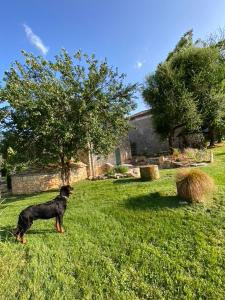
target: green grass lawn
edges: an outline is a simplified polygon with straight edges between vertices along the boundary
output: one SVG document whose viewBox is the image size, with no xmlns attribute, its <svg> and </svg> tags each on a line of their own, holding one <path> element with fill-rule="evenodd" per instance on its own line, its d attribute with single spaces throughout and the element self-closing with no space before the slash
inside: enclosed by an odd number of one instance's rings
<svg viewBox="0 0 225 300">
<path fill-rule="evenodd" d="M 161 171 L 161 179 L 154 182 L 144 182 L 134 179 L 127 179 L 90 182 L 82 182 L 75 185 L 75 192 L 68 205 L 64 220 L 65 234 L 59 234 L 55 232 L 53 220 L 35 222 L 26 236 L 27 245 L 17 244 L 7 231 L 16 225 L 19 212 L 28 205 L 43 202 L 53 198 L 57 192 L 48 192 L 28 197 L 10 198 L 1 206 L 0 213 L 1 240 L 0 245 L 0 299 L 138 299 L 225 299 L 225 147 L 220 147 L 215 150 L 215 163 L 202 168 L 215 179 L 218 189 L 213 201 L 206 205 L 197 205 L 191 206 L 180 203 L 180 199 L 176 197 L 176 190 L 174 182 L 174 176 L 175 170 L 167 170 Z"/>
</svg>

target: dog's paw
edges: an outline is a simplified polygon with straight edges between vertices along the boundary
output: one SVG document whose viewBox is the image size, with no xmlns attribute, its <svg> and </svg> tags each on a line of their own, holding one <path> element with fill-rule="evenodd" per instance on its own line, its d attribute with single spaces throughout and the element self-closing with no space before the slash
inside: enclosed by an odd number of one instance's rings
<svg viewBox="0 0 225 300">
<path fill-rule="evenodd" d="M 61 227 L 60 233 L 64 233 L 66 231 L 62 228 Z"/>
<path fill-rule="evenodd" d="M 21 242 L 21 239 L 19 235 L 15 235 L 16 239 L 16 241 Z"/>
</svg>

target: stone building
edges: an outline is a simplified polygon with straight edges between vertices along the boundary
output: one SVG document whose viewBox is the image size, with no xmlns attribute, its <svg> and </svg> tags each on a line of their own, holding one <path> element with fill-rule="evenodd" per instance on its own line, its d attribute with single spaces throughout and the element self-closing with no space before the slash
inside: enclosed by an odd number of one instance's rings
<svg viewBox="0 0 225 300">
<path fill-rule="evenodd" d="M 144 155 L 149 156 L 153 154 L 168 151 L 169 149 L 167 140 L 162 140 L 160 136 L 155 131 L 153 127 L 152 118 L 150 109 L 138 113 L 131 116 L 129 122 L 131 127 L 128 133 L 131 147 L 132 156 L 140 155 Z"/>
<path fill-rule="evenodd" d="M 87 165 L 87 171 L 88 177 L 91 177 L 101 175 L 107 172 L 109 164 L 114 165 L 119 165 L 127 163 L 129 163 L 132 157 L 131 155 L 131 151 L 130 142 L 128 136 L 127 136 L 123 138 L 112 153 L 105 157 L 101 155 L 91 155 L 91 153 L 90 152 L 86 152 L 80 153 L 79 157 L 81 161 Z"/>
<path fill-rule="evenodd" d="M 150 109 L 132 115 L 130 118 L 130 125 L 131 127 L 128 133 L 131 147 L 132 156 L 136 156 L 141 155 L 150 156 L 154 154 L 158 154 L 170 151 L 169 150 L 168 140 L 164 139 L 164 141 L 154 129 L 152 117 Z M 176 148 L 180 148 L 180 149 L 189 147 L 194 148 L 198 148 L 205 147 L 204 137 L 202 132 L 196 133 L 191 133 L 183 135 L 181 129 L 177 129 L 175 133 L 173 147 Z"/>
</svg>

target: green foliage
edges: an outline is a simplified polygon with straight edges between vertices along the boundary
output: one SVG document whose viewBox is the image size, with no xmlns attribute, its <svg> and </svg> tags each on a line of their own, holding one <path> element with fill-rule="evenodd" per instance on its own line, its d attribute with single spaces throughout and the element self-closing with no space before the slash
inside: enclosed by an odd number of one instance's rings
<svg viewBox="0 0 225 300">
<path fill-rule="evenodd" d="M 156 73 L 147 77 L 146 84 L 143 93 L 144 100 L 151 106 L 155 128 L 162 137 L 168 137 L 171 147 L 173 144 L 173 140 L 176 130 L 179 129 L 183 135 L 190 133 L 199 132 L 203 129 L 208 129 L 210 134 L 224 130 L 225 116 L 225 98 L 223 89 L 225 74 L 225 62 L 223 53 L 220 48 L 211 46 L 204 44 L 200 47 L 192 41 L 192 31 L 183 36 L 174 51 L 169 54 L 166 61 L 158 65 Z"/>
<path fill-rule="evenodd" d="M 114 169 L 115 173 L 119 173 L 123 174 L 127 173 L 129 169 L 128 168 L 127 166 L 117 165 L 119 166 L 115 166 Z"/>
<path fill-rule="evenodd" d="M 200 118 L 197 111 L 197 107 L 192 93 L 187 90 L 183 84 L 178 78 L 178 73 L 174 71 L 169 61 L 159 65 L 154 75 L 150 75 L 147 79 L 146 86 L 143 92 L 143 96 L 145 100 L 151 107 L 155 127 L 158 133 L 164 138 L 168 137 L 170 146 L 172 147 L 175 130 L 180 128 L 187 132 L 191 132 L 199 129 L 200 122 Z"/>
<path fill-rule="evenodd" d="M 114 175 L 116 173 L 124 174 L 128 172 L 129 168 L 127 166 L 117 165 L 119 166 L 115 166 L 107 172 L 107 175 Z"/>
<path fill-rule="evenodd" d="M 173 56 L 175 54 L 184 49 L 191 47 L 193 44 L 193 30 L 191 29 L 183 35 L 177 44 L 174 50 L 168 54 L 167 59 L 167 61 L 171 59 Z"/>
<path fill-rule="evenodd" d="M 179 157 L 180 153 L 181 154 L 180 150 L 176 148 L 172 148 L 172 156 L 175 158 Z"/>
<path fill-rule="evenodd" d="M 115 173 L 115 169 L 113 168 L 109 170 L 108 170 L 106 174 L 108 176 L 113 176 Z"/>
<path fill-rule="evenodd" d="M 108 154 L 128 128 L 128 121 L 126 117 L 135 106 L 133 99 L 137 84 L 124 84 L 125 75 L 119 73 L 108 65 L 107 61 L 99 62 L 94 55 L 89 56 L 79 51 L 71 56 L 63 49 L 54 61 L 48 61 L 42 57 L 36 57 L 23 51 L 25 60 L 24 64 L 17 62 L 4 75 L 5 86 L 1 93 L 1 99 L 8 101 L 7 116 L 3 121 L 5 129 L 4 153 L 7 159 L 7 147 L 12 147 L 15 152 L 15 159 L 20 163 L 45 164 L 51 162 L 60 164 L 62 169 L 62 176 L 65 181 L 71 158 L 77 158 L 78 150 L 90 150 L 95 154 Z"/>
</svg>

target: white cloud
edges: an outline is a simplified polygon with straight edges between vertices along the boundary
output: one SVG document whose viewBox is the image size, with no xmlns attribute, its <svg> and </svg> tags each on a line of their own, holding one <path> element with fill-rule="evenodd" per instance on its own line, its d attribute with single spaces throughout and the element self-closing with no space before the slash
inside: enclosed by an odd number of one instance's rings
<svg viewBox="0 0 225 300">
<path fill-rule="evenodd" d="M 142 68 L 144 63 L 146 62 L 144 61 L 142 61 L 138 60 L 137 62 L 136 60 L 135 67 L 137 69 L 141 69 Z"/>
<path fill-rule="evenodd" d="M 40 51 L 41 51 L 42 54 L 45 55 L 47 54 L 49 49 L 44 45 L 40 37 L 34 34 L 32 30 L 28 25 L 24 24 L 23 24 L 25 31 L 27 37 L 32 44 Z"/>
</svg>

